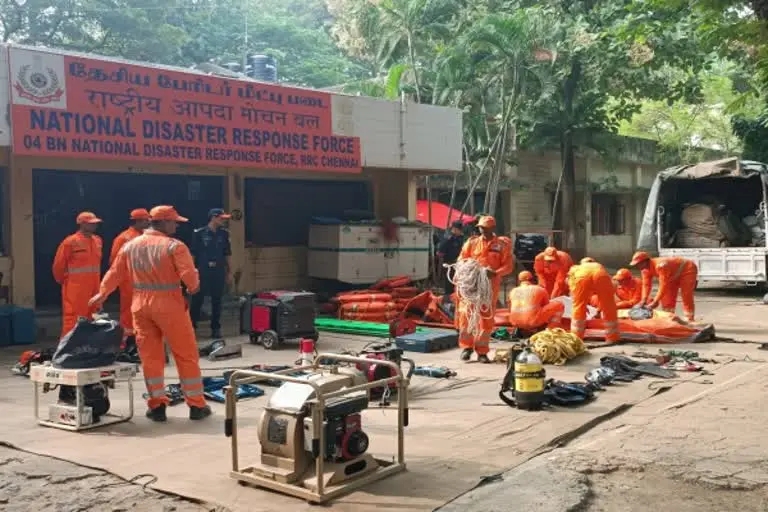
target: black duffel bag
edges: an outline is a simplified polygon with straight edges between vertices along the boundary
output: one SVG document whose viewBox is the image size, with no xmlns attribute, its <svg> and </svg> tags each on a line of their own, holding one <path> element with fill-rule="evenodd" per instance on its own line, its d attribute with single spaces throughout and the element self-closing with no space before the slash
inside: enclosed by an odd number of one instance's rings
<svg viewBox="0 0 768 512">
<path fill-rule="evenodd" d="M 61 339 L 52 359 L 53 367 L 61 369 L 85 369 L 102 367 L 114 364 L 119 353 L 124 331 L 117 321 L 106 319 L 91 320 L 84 318 L 80 318 L 74 328 Z"/>
</svg>

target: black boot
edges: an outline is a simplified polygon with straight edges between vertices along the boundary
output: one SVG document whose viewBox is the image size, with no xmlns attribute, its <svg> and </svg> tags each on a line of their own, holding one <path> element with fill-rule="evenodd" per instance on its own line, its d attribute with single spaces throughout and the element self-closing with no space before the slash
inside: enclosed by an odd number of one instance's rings
<svg viewBox="0 0 768 512">
<path fill-rule="evenodd" d="M 126 338 L 125 343 L 125 348 L 124 350 L 128 352 L 133 352 L 137 351 L 136 339 L 134 335 L 131 335 Z"/>
<path fill-rule="evenodd" d="M 161 405 L 152 409 L 148 409 L 146 413 L 147 418 L 148 418 L 155 422 L 167 422 L 166 409 L 166 405 Z"/>
<path fill-rule="evenodd" d="M 211 407 L 207 405 L 203 407 L 189 406 L 189 420 L 201 420 L 211 416 L 212 412 Z"/>
<path fill-rule="evenodd" d="M 482 355 L 478 355 L 477 360 L 479 363 L 486 364 L 490 363 L 490 361 L 487 355 L 485 354 L 480 354 Z"/>
<path fill-rule="evenodd" d="M 467 348 L 462 351 L 459 359 L 466 362 L 469 361 L 473 353 L 473 349 L 471 349 Z"/>
</svg>

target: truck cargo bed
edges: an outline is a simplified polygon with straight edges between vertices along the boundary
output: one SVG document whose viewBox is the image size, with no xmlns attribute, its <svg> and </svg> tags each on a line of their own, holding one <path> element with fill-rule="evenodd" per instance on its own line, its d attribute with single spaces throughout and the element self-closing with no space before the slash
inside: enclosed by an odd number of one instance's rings
<svg viewBox="0 0 768 512">
<path fill-rule="evenodd" d="M 694 261 L 698 268 L 698 278 L 700 282 L 714 281 L 735 282 L 742 282 L 753 284 L 766 282 L 766 260 L 768 249 L 764 247 L 746 247 L 742 248 L 663 248 L 658 251 L 661 257 L 682 257 Z"/>
</svg>

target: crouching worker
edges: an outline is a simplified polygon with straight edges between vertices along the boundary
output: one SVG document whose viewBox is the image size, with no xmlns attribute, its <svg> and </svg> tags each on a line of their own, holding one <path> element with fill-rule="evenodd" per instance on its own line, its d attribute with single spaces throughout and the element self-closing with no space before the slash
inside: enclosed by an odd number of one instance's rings
<svg viewBox="0 0 768 512">
<path fill-rule="evenodd" d="M 508 298 L 510 308 L 509 321 L 513 326 L 525 331 L 534 332 L 546 328 L 559 328 L 564 311 L 564 304 L 559 301 L 550 301 L 549 294 L 546 289 L 533 283 L 533 276 L 531 272 L 523 271 L 518 276 L 519 285 L 510 292 Z"/>
<path fill-rule="evenodd" d="M 587 308 L 593 295 L 597 296 L 597 302 L 604 324 L 606 341 L 613 344 L 621 340 L 618 329 L 617 309 L 614 296 L 615 292 L 612 278 L 603 266 L 596 262 L 586 262 L 574 266 L 570 269 L 568 277 L 573 305 L 571 320 L 571 332 L 583 339 L 586 329 Z"/>
<path fill-rule="evenodd" d="M 676 308 L 678 292 L 682 300 L 683 312 L 687 321 L 693 322 L 695 315 L 694 293 L 697 286 L 698 274 L 698 268 L 693 261 L 678 257 L 663 257 L 651 258 L 646 252 L 638 251 L 634 255 L 629 265 L 640 269 L 642 280 L 642 295 L 638 305 L 646 305 L 653 309 L 660 305 L 663 311 L 674 313 Z M 650 298 L 654 277 L 658 277 L 658 289 L 655 298 Z"/>
<path fill-rule="evenodd" d="M 641 280 L 634 277 L 629 269 L 623 268 L 617 271 L 613 278 L 615 289 L 615 299 L 617 310 L 630 309 L 641 301 L 642 289 Z M 593 295 L 589 305 L 599 309 L 599 299 L 597 295 Z"/>
<path fill-rule="evenodd" d="M 126 243 L 119 251 L 111 267 L 102 280 L 98 294 L 91 299 L 91 305 L 101 305 L 111 293 L 127 279 L 131 282 L 133 290 L 131 310 L 133 317 L 136 341 L 149 398 L 147 417 L 156 422 L 166 422 L 166 410 L 169 400 L 166 395 L 164 379 L 165 361 L 164 338 L 166 339 L 176 364 L 183 393 L 188 406 L 190 419 L 199 420 L 212 415 L 204 397 L 197 343 L 181 286 L 182 282 L 190 293 L 199 292 L 200 282 L 190 251 L 184 243 L 171 237 L 176 231 L 177 223 L 188 221 L 171 206 L 157 206 L 150 211 L 151 227 L 141 235 Z"/>
<path fill-rule="evenodd" d="M 633 276 L 631 272 L 625 268 L 620 268 L 613 278 L 616 286 L 615 293 L 618 300 L 616 302 L 617 309 L 630 309 L 641 301 L 642 291 L 642 287 L 641 280 Z"/>
<path fill-rule="evenodd" d="M 568 295 L 567 278 L 569 269 L 573 266 L 573 262 L 570 256 L 567 252 L 558 250 L 554 247 L 549 247 L 535 257 L 534 264 L 534 270 L 538 280 L 538 284 L 546 289 L 551 298 Z"/>
</svg>

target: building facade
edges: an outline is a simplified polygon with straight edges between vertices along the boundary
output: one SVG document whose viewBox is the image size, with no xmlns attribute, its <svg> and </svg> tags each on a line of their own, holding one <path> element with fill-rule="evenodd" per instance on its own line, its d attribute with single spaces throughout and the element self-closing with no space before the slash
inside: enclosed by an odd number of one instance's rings
<svg viewBox="0 0 768 512">
<path fill-rule="evenodd" d="M 302 285 L 306 280 L 306 244 L 311 216 L 337 217 L 350 210 L 374 211 L 378 218 L 415 217 L 416 181 L 422 175 L 454 173 L 461 170 L 461 111 L 454 109 L 362 98 L 260 82 L 219 77 L 188 70 L 43 49 L 0 45 L 0 104 L 9 106 L 0 120 L 0 212 L 2 216 L 0 272 L 14 304 L 40 307 L 59 306 L 59 290 L 50 272 L 56 246 L 76 228 L 74 221 L 77 212 L 89 209 L 105 220 L 100 231 L 105 243 L 104 270 L 112 238 L 126 227 L 129 210 L 171 203 L 192 221 L 178 235 L 183 239 L 204 222 L 209 208 L 224 207 L 234 215 L 230 225 L 235 293 Z"/>
<path fill-rule="evenodd" d="M 613 141 L 617 147 L 610 159 L 596 154 L 579 154 L 576 159 L 576 181 L 577 247 L 571 251 L 579 258 L 589 255 L 612 267 L 625 266 L 634 251 L 649 190 L 661 166 L 655 162 L 656 145 L 654 141 L 617 137 Z M 556 151 L 520 151 L 517 157 L 518 165 L 509 168 L 501 187 L 495 214 L 503 231 L 508 234 L 552 231 L 559 224 L 552 214 L 559 215 L 553 207 L 562 168 L 560 154 Z M 432 197 L 447 203 L 451 194 L 451 176 L 442 176 L 431 180 L 433 189 Z M 465 187 L 459 186 L 454 202 L 454 206 L 461 206 L 466 198 Z M 475 192 L 475 212 L 482 209 L 484 191 Z M 427 196 L 421 179 L 419 194 L 421 199 Z M 554 234 L 555 243 L 559 243 L 558 234 Z"/>
</svg>

